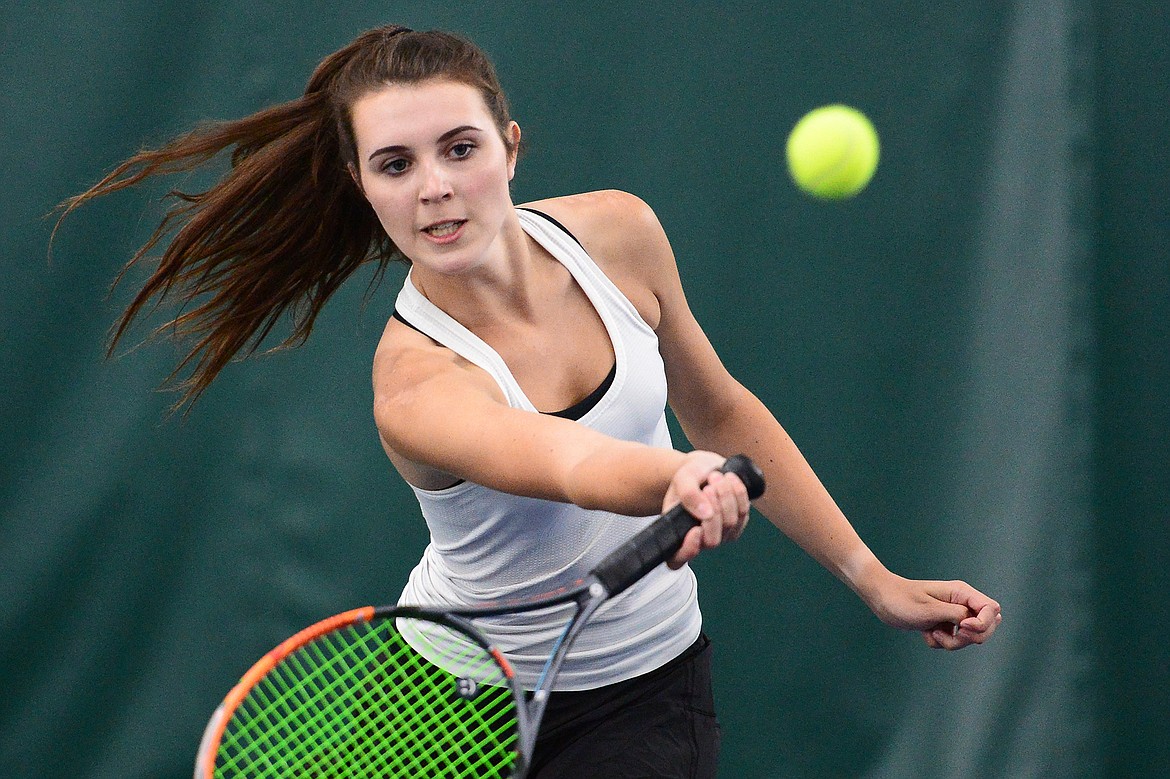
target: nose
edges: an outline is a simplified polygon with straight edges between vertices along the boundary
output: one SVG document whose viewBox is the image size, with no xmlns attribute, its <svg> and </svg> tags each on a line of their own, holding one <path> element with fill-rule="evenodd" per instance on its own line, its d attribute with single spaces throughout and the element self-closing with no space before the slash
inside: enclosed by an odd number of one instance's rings
<svg viewBox="0 0 1170 779">
<path fill-rule="evenodd" d="M 424 174 L 421 178 L 419 196 L 422 203 L 428 204 L 446 201 L 453 197 L 453 188 L 447 172 L 441 164 L 432 164 L 425 167 Z"/>
</svg>

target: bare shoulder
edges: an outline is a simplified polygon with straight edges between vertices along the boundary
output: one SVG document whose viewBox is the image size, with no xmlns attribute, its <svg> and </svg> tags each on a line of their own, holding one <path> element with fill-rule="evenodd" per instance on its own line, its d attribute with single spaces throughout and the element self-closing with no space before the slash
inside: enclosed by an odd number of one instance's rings
<svg viewBox="0 0 1170 779">
<path fill-rule="evenodd" d="M 658 318 L 657 299 L 678 275 L 675 260 L 667 237 L 657 216 L 649 204 L 635 195 L 619 190 L 603 190 L 535 201 L 524 205 L 548 214 L 565 226 L 581 243 L 589 254 L 635 305 L 651 325 L 655 326 Z"/>
<path fill-rule="evenodd" d="M 387 325 L 374 355 L 372 377 L 376 420 L 385 444 L 407 448 L 404 443 L 412 437 L 413 420 L 419 420 L 419 405 L 427 399 L 454 394 L 461 395 L 468 393 L 503 402 L 503 398 L 498 386 L 486 373 L 452 351 L 393 318 Z"/>
<path fill-rule="evenodd" d="M 595 249 L 607 256 L 628 254 L 631 246 L 664 242 L 665 234 L 657 217 L 650 205 L 636 195 L 618 190 L 602 190 L 537 201 L 526 205 L 549 214 L 566 226 L 591 251 Z"/>
</svg>

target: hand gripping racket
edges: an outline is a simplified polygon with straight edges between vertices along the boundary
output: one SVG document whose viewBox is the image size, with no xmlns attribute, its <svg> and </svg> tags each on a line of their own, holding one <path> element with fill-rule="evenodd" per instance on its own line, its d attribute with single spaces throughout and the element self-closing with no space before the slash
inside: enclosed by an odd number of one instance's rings
<svg viewBox="0 0 1170 779">
<path fill-rule="evenodd" d="M 195 779 L 421 778 L 432 779 L 522 779 L 527 772 L 540 720 L 561 664 L 578 633 L 596 609 L 673 555 L 697 520 L 677 505 L 604 559 L 589 575 L 560 591 L 545 596 L 481 607 L 449 610 L 414 607 L 364 607 L 333 616 L 295 634 L 267 654 L 248 671 L 215 711 L 205 730 L 196 761 Z M 475 618 L 525 612 L 569 603 L 576 605 L 530 694 L 521 689 L 506 658 L 470 622 Z M 764 492 L 763 474 L 743 455 L 729 458 L 721 470 L 739 475 L 753 500 Z"/>
</svg>

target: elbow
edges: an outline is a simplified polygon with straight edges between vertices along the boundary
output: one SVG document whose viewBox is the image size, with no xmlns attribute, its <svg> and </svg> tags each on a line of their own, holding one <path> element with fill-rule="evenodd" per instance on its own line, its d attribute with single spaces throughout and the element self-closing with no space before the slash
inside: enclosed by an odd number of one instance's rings
<svg viewBox="0 0 1170 779">
<path fill-rule="evenodd" d="M 672 407 L 687 438 L 696 448 L 706 448 L 717 451 L 726 437 L 725 432 L 742 429 L 743 420 L 750 418 L 763 405 L 754 395 L 730 375 L 728 385 L 715 392 L 709 393 L 703 402 L 687 404 L 684 408 Z"/>
<path fill-rule="evenodd" d="M 384 446 L 389 448 L 403 456 L 412 459 L 418 458 L 419 453 L 411 446 L 409 436 L 403 436 L 403 427 L 401 423 L 403 419 L 409 418 L 402 408 L 403 404 L 401 398 L 381 396 L 376 396 L 373 405 L 373 417 L 378 434 Z"/>
</svg>

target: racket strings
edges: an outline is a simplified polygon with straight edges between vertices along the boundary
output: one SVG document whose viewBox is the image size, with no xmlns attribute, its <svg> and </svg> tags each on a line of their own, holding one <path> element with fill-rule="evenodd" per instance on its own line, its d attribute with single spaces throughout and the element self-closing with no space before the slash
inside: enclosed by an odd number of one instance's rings
<svg viewBox="0 0 1170 779">
<path fill-rule="evenodd" d="M 254 687 L 240 704 L 223 735 L 217 757 L 216 777 L 441 777 L 451 779 L 509 776 L 518 735 L 516 706 L 503 672 L 489 652 L 453 631 L 432 623 L 410 633 L 416 647 L 423 636 L 422 655 L 407 643 L 389 619 L 348 626 L 320 637 L 291 653 Z"/>
<path fill-rule="evenodd" d="M 225 772 L 235 771 L 242 776 L 254 775 L 245 772 L 244 758 L 257 760 L 253 767 L 275 772 L 303 764 L 314 752 L 319 735 L 326 732 L 321 727 L 321 720 L 330 721 L 333 736 L 341 735 L 336 714 L 348 702 L 344 696 L 334 694 L 334 690 L 344 691 L 344 675 L 337 675 L 340 669 L 360 669 L 356 657 L 364 646 L 359 641 L 341 642 L 334 635 L 328 634 L 289 656 L 241 704 L 242 713 L 237 713 L 237 720 L 245 716 L 251 719 L 251 727 L 234 729 L 232 736 L 245 738 L 232 744 L 225 735 L 221 755 L 227 747 L 247 743 L 251 752 L 238 751 L 235 759 L 224 763 Z M 332 656 L 323 650 L 323 645 L 331 645 Z"/>
<path fill-rule="evenodd" d="M 374 728 L 377 724 L 377 703 L 373 700 L 379 691 L 378 685 L 365 684 L 366 693 L 347 701 L 343 699 L 322 710 L 322 716 L 328 718 L 340 709 L 355 709 L 366 714 L 364 728 L 360 720 L 349 722 L 347 743 L 335 744 L 334 754 L 344 757 L 361 749 L 361 744 L 379 735 Z M 311 739 L 305 737 L 314 730 L 317 724 L 309 720 L 289 730 L 282 742 L 267 739 L 267 743 L 261 744 L 268 755 L 277 754 L 286 754 L 286 762 L 295 761 L 303 756 L 285 750 L 291 744 L 301 744 L 301 752 L 311 754 L 314 748 Z M 442 687 L 432 683 L 429 690 L 423 689 L 404 698 L 405 706 L 398 711 L 406 713 L 427 711 L 422 704 L 430 698 L 442 700 Z M 405 661 L 404 665 L 413 664 L 413 672 L 424 668 L 409 651 L 392 656 L 390 660 Z M 273 701 L 269 700 L 264 710 L 268 715 L 258 719 L 270 730 L 274 724 L 271 712 L 276 710 L 273 705 Z M 401 731 L 403 727 L 418 727 L 400 716 L 393 722 L 391 732 Z M 297 704 L 321 707 L 321 701 L 314 697 L 305 698 L 300 694 Z M 303 675 L 302 662 L 294 664 Z M 320 670 L 328 669 L 329 665 L 322 665 Z M 314 672 L 309 678 L 320 675 Z M 448 728 L 449 723 L 439 723 Z M 434 740 L 423 738 L 424 742 Z M 319 645 L 312 649 L 319 650 Z"/>
<path fill-rule="evenodd" d="M 457 697 L 451 695 L 450 677 L 442 678 L 430 672 L 419 676 L 426 684 L 411 692 L 409 705 L 400 708 L 390 727 L 395 730 L 401 729 L 419 734 L 418 749 L 385 753 L 382 768 L 391 770 L 390 776 L 413 776 L 431 764 L 460 767 L 466 776 L 478 776 L 472 771 L 485 765 L 484 759 L 496 758 L 514 742 L 514 738 L 499 741 L 493 751 L 483 749 L 492 733 L 492 725 L 511 712 L 497 703 L 512 703 L 507 690 L 500 687 L 491 688 L 498 700 L 485 699 L 489 706 L 475 708 L 476 717 L 468 718 Z M 428 671 L 425 661 L 412 653 L 408 658 L 414 672 Z M 466 750 L 468 743 L 480 745 L 480 750 Z M 480 679 L 483 675 L 483 667 L 475 669 Z"/>
</svg>

